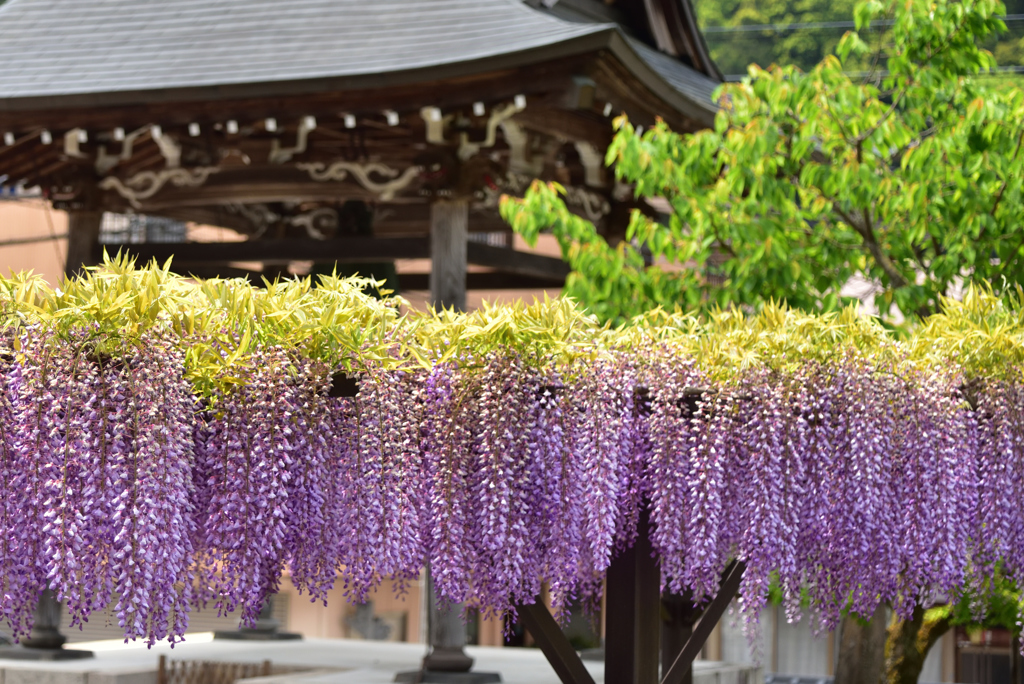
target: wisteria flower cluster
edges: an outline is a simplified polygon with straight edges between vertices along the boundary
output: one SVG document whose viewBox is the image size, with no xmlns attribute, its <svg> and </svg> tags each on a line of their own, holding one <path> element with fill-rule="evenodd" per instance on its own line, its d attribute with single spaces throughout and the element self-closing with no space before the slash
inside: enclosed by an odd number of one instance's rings
<svg viewBox="0 0 1024 684">
<path fill-rule="evenodd" d="M 598 606 L 608 565 L 634 541 L 646 509 L 665 589 L 706 601 L 717 592 L 722 572 L 733 559 L 746 564 L 739 600 L 753 621 L 773 586 L 782 591 L 791 617 L 807 609 L 828 629 L 848 610 L 867 616 L 883 601 L 901 613 L 981 587 L 997 568 L 1024 587 L 1024 330 L 1009 306 L 983 293 L 936 319 L 914 339 L 901 341 L 851 312 L 837 318 L 806 316 L 777 307 L 751 319 L 734 312 L 708 322 L 659 313 L 619 331 L 602 330 L 567 301 L 457 315 L 401 316 L 391 305 L 360 294 L 366 280 L 278 283 L 264 290 L 223 280 L 189 286 L 156 267 L 138 270 L 114 262 L 57 295 L 26 280 L 0 282 L 8 322 L 0 338 L 0 611 L 17 636 L 28 633 L 37 596 L 47 586 L 58 593 L 78 623 L 110 606 L 128 638 L 179 640 L 195 605 L 209 605 L 252 622 L 286 570 L 297 587 L 321 602 L 337 584 L 356 602 L 387 580 L 401 587 L 429 566 L 439 597 L 504 615 L 546 593 L 559 613 L 578 597 Z"/>
</svg>

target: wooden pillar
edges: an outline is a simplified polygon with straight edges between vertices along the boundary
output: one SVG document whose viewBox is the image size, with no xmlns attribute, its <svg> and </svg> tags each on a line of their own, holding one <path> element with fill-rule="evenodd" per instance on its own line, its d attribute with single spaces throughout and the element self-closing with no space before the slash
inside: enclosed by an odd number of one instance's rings
<svg viewBox="0 0 1024 684">
<path fill-rule="evenodd" d="M 431 302 L 435 308 L 453 308 L 458 311 L 465 311 L 466 305 L 467 242 L 468 228 L 468 200 L 464 199 L 438 200 L 431 205 L 431 257 L 432 261 L 430 278 Z"/>
<path fill-rule="evenodd" d="M 607 572 L 606 610 L 605 681 L 626 684 L 659 684 L 660 627 L 661 623 L 660 572 L 649 538 L 648 512 L 641 512 L 636 543 L 612 561 Z"/>
<path fill-rule="evenodd" d="M 68 212 L 68 225 L 69 229 L 68 246 L 64 272 L 67 279 L 79 274 L 83 266 L 92 266 L 97 264 L 99 235 L 103 212 L 95 209 L 75 209 Z"/>
<path fill-rule="evenodd" d="M 457 311 L 466 311 L 466 288 L 468 217 L 468 200 L 436 200 L 431 207 L 431 271 L 430 275 L 431 303 L 436 308 L 453 308 Z M 471 669 L 473 660 L 466 655 L 463 648 L 466 644 L 465 627 L 461 618 L 461 605 L 448 606 L 443 609 L 438 604 L 428 567 L 427 578 L 428 604 L 428 628 L 430 651 L 424 660 L 424 670 L 465 672 Z"/>
<path fill-rule="evenodd" d="M 677 656 L 687 644 L 692 636 L 694 624 L 700 615 L 700 611 L 694 608 L 691 596 L 688 592 L 683 595 L 666 593 L 662 597 L 662 603 L 665 619 L 662 626 L 661 643 L 661 659 L 662 673 L 668 673 Z M 684 673 L 673 678 L 672 684 L 693 684 L 693 673 L 691 668 Z"/>
</svg>

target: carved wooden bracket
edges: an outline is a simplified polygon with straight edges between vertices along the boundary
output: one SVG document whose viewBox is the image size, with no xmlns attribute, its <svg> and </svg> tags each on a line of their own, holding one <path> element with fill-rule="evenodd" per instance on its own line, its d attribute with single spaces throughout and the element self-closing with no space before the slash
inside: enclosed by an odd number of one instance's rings
<svg viewBox="0 0 1024 684">
<path fill-rule="evenodd" d="M 394 198 L 395 194 L 408 187 L 420 174 L 423 169 L 419 166 L 411 166 L 402 172 L 380 163 L 361 164 L 344 161 L 335 161 L 328 166 L 321 162 L 296 164 L 296 169 L 307 172 L 312 180 L 320 182 L 345 180 L 351 175 L 361 186 L 377 194 L 381 200 L 386 201 Z M 371 174 L 393 179 L 383 183 L 370 179 Z"/>
<path fill-rule="evenodd" d="M 118 164 L 122 161 L 126 161 L 132 157 L 134 142 L 137 138 L 150 131 L 150 126 L 144 126 L 124 136 L 122 143 L 122 152 L 118 155 L 108 155 L 106 147 L 102 145 L 98 147 L 98 151 L 95 163 L 95 170 L 101 175 L 105 175 Z"/>
<path fill-rule="evenodd" d="M 142 200 L 152 197 L 169 182 L 176 187 L 198 187 L 204 184 L 211 175 L 219 171 L 218 167 L 198 167 L 191 169 L 174 168 L 157 171 L 143 171 L 124 181 L 115 176 L 108 177 L 99 182 L 99 188 L 106 190 L 114 190 L 129 202 L 135 209 L 140 209 Z"/>
</svg>

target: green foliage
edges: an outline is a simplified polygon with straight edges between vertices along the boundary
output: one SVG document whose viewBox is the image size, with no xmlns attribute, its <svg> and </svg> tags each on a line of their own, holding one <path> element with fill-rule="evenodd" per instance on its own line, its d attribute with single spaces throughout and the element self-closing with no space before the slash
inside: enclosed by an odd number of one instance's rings
<svg viewBox="0 0 1024 684">
<path fill-rule="evenodd" d="M 884 15 L 894 18 L 884 75 L 869 83 L 853 79 L 843 71 L 847 62 L 869 49 L 858 33 L 847 33 L 831 55 L 806 74 L 793 67 L 753 68 L 743 83 L 723 85 L 715 129 L 680 135 L 661 123 L 640 135 L 624 117 L 606 157 L 620 179 L 633 184 L 638 197 L 664 197 L 674 210 L 668 222 L 656 222 L 635 211 L 627 233 L 628 243 L 610 248 L 586 222 L 571 214 L 560 200 L 558 186 L 534 185 L 523 200 L 505 199 L 501 211 L 516 231 L 532 241 L 540 229 L 552 229 L 574 271 L 566 290 L 604 320 L 625 320 L 651 307 L 759 306 L 774 299 L 808 311 L 841 310 L 840 287 L 856 276 L 876 284 L 877 309 L 887 316 L 895 305 L 905 315 L 924 316 L 937 310 L 941 298 L 965 280 L 988 279 L 999 284 L 1024 282 L 1023 179 L 1024 93 L 1017 89 L 987 89 L 976 76 L 995 66 L 991 55 L 977 44 L 1001 30 L 1003 6 L 995 0 L 859 3 L 854 16 L 862 28 Z M 652 253 L 655 267 L 644 267 L 640 244 Z"/>
<path fill-rule="evenodd" d="M 1024 368 L 1024 310 L 1021 291 L 1000 297 L 984 286 L 970 291 L 963 301 L 945 300 L 942 312 L 929 318 L 913 335 L 901 337 L 852 309 L 814 314 L 769 301 L 756 315 L 737 309 L 711 309 L 700 315 L 656 308 L 618 327 L 604 326 L 569 298 L 484 308 L 465 314 L 448 311 L 399 313 L 400 299 L 366 295 L 377 283 L 358 277 L 319 276 L 315 287 L 310 278 L 277 281 L 258 288 L 241 279 L 196 281 L 178 276 L 154 262 L 142 268 L 118 256 L 53 290 L 38 277 L 23 274 L 0 280 L 0 309 L 8 338 L 18 352 L 16 331 L 28 326 L 52 330 L 61 339 L 81 339 L 81 331 L 93 331 L 91 352 L 116 358 L 130 352 L 147 333 L 171 337 L 184 354 L 187 375 L 201 394 L 208 397 L 247 374 L 256 350 L 276 346 L 293 355 L 325 364 L 332 372 L 361 373 L 376 369 L 429 368 L 439 361 L 458 360 L 465 370 L 477 366 L 492 351 L 515 350 L 527 364 L 568 373 L 583 360 L 623 351 L 635 354 L 640 365 L 658 345 L 669 344 L 703 368 L 711 378 L 727 383 L 752 366 L 788 371 L 809 363 L 828 363 L 854 355 L 889 373 L 932 373 L 961 368 L 966 380 L 1019 379 Z"/>
<path fill-rule="evenodd" d="M 855 5 L 855 0 L 828 2 L 821 0 L 699 0 L 694 3 L 700 26 L 705 30 L 705 38 L 713 59 L 725 75 L 741 75 L 747 73 L 747 65 L 752 63 L 764 67 L 774 64 L 795 66 L 805 71 L 812 69 L 824 56 L 833 52 L 844 34 Z M 1024 66 L 1024 21 L 1007 21 L 1008 32 L 984 40 L 983 46 L 994 54 L 1000 66 Z M 889 38 L 887 25 L 877 25 L 863 37 L 870 46 L 884 45 Z M 1009 0 L 1005 3 L 1007 16 L 1024 14 L 1024 0 Z M 849 66 L 854 71 L 871 67 L 869 61 L 860 61 Z M 755 26 L 774 27 L 751 30 Z"/>
<path fill-rule="evenodd" d="M 823 27 L 786 31 L 767 30 L 705 33 L 705 37 L 713 58 L 724 74 L 744 74 L 750 62 L 766 67 L 772 64 L 792 64 L 806 70 L 812 67 L 826 54 L 832 52 L 844 32 L 842 28 Z M 822 0 L 721 0 L 714 2 L 707 0 L 699 0 L 694 4 L 701 27 L 737 27 L 747 25 L 781 25 L 849 21 L 853 10 L 855 0 L 841 0 L 834 2 Z"/>
<path fill-rule="evenodd" d="M 991 581 L 984 594 L 967 594 L 954 603 L 935 606 L 925 613 L 925 620 L 948 619 L 950 625 L 968 627 L 968 631 L 981 629 L 1002 628 L 1014 633 L 1020 633 L 1019 619 L 1024 608 L 1021 593 L 1012 580 L 1002 574 L 997 574 Z"/>
</svg>

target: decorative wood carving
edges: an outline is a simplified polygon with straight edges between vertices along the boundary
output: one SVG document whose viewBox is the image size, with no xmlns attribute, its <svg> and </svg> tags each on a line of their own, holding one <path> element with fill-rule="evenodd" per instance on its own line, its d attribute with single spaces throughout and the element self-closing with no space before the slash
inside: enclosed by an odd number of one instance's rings
<svg viewBox="0 0 1024 684">
<path fill-rule="evenodd" d="M 588 189 L 575 186 L 566 186 L 565 202 L 569 206 L 581 210 L 588 220 L 596 222 L 611 212 L 611 205 L 605 197 Z"/>
<path fill-rule="evenodd" d="M 191 169 L 165 169 L 157 172 L 151 171 L 143 171 L 122 182 L 120 178 L 113 176 L 103 179 L 99 184 L 99 188 L 106 190 L 114 190 L 129 202 L 136 209 L 141 208 L 141 201 L 154 195 L 169 182 L 176 187 L 198 187 L 204 184 L 211 174 L 216 173 L 219 169 L 215 167 L 199 167 Z"/>
<path fill-rule="evenodd" d="M 272 164 L 282 164 L 291 160 L 295 155 L 304 153 L 307 149 L 309 133 L 316 128 L 316 120 L 311 116 L 306 116 L 301 120 L 298 128 L 296 146 L 289 148 L 282 148 L 278 140 L 274 139 L 271 144 L 271 150 L 268 157 L 268 161 Z"/>
<path fill-rule="evenodd" d="M 101 175 L 105 175 L 122 161 L 126 161 L 130 159 L 133 153 L 133 146 L 136 139 L 145 133 L 150 132 L 150 126 L 145 126 L 127 134 L 122 141 L 122 152 L 118 155 L 108 155 L 105 146 L 101 145 L 98 147 L 98 151 L 95 163 L 95 170 Z"/>
<path fill-rule="evenodd" d="M 81 140 L 80 135 L 84 133 L 84 129 L 76 128 L 68 131 L 64 136 L 64 154 L 69 157 L 74 158 L 83 159 L 88 156 L 84 153 L 80 149 Z"/>
<path fill-rule="evenodd" d="M 151 128 L 151 135 L 165 160 L 167 169 L 176 169 L 180 167 L 182 148 L 171 136 L 163 134 L 162 130 L 157 125 Z"/>
<path fill-rule="evenodd" d="M 338 211 L 329 207 L 321 207 L 289 218 L 288 221 L 291 225 L 303 228 L 309 237 L 319 240 L 325 240 L 334 237 L 338 231 L 339 225 Z"/>
<path fill-rule="evenodd" d="M 505 140 L 510 149 L 509 173 L 524 174 L 534 177 L 539 176 L 543 169 L 544 161 L 542 157 L 535 157 L 531 154 L 529 146 L 529 134 L 513 120 L 505 120 L 501 125 Z"/>
<path fill-rule="evenodd" d="M 577 141 L 574 146 L 578 153 L 585 172 L 585 184 L 592 187 L 604 187 L 605 183 L 603 178 L 604 156 L 593 144 L 585 141 Z"/>
<path fill-rule="evenodd" d="M 258 203 L 254 204 L 236 203 L 232 203 L 226 206 L 227 210 L 243 217 L 253 226 L 253 232 L 249 239 L 257 239 L 263 236 L 271 225 L 275 224 L 282 218 L 278 214 L 272 211 L 266 204 Z"/>
<path fill-rule="evenodd" d="M 574 186 L 563 186 L 566 192 L 564 200 L 567 205 L 582 212 L 589 221 L 596 222 L 608 215 L 611 211 L 611 205 L 608 199 L 600 193 L 584 187 Z M 535 178 L 534 176 L 514 173 L 509 173 L 499 184 L 499 189 L 508 194 L 522 196 Z M 495 202 L 501 197 L 499 192 L 486 193 L 488 200 Z"/>
<path fill-rule="evenodd" d="M 438 145 L 442 145 L 446 143 L 444 136 L 444 130 L 448 123 L 453 119 L 453 115 L 442 116 L 441 111 L 436 107 L 428 107 L 421 108 L 420 114 L 426 125 L 426 134 L 427 142 Z"/>
<path fill-rule="evenodd" d="M 393 199 L 396 193 L 408 187 L 420 174 L 422 170 L 420 166 L 411 166 L 402 173 L 386 165 L 378 163 L 361 164 L 344 161 L 335 161 L 328 166 L 321 162 L 297 164 L 298 169 L 306 172 L 313 181 L 343 181 L 350 175 L 363 187 L 378 195 L 381 200 L 387 201 Z M 371 174 L 393 179 L 383 183 L 376 182 L 370 178 Z"/>
<path fill-rule="evenodd" d="M 468 134 L 460 133 L 460 142 L 458 150 L 458 158 L 464 161 L 477 154 L 481 148 L 488 148 L 493 147 L 496 141 L 497 127 L 523 109 L 515 103 L 496 107 L 489 118 L 486 127 L 486 136 L 484 141 L 477 143 L 469 143 Z"/>
</svg>

